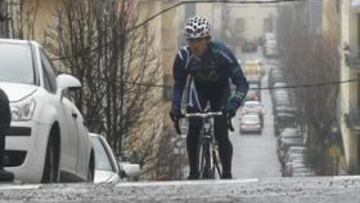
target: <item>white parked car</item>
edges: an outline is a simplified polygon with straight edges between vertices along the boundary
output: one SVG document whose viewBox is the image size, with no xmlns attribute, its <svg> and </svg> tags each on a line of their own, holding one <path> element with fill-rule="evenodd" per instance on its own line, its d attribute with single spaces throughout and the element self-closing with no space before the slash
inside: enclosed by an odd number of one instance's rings
<svg viewBox="0 0 360 203">
<path fill-rule="evenodd" d="M 6 169 L 13 172 L 17 180 L 34 183 L 92 181 L 94 172 L 94 155 L 82 115 L 68 96 L 68 91 L 82 87 L 79 80 L 70 75 L 64 74 L 58 75 L 54 66 L 40 45 L 33 41 L 0 39 L 0 86 L 9 97 L 12 116 L 11 126 L 6 136 L 5 159 Z"/>
<path fill-rule="evenodd" d="M 140 174 L 140 166 L 137 164 L 132 164 L 128 162 L 119 161 L 113 152 L 107 141 L 104 136 L 97 134 L 93 133 L 89 133 L 94 149 L 95 155 L 95 171 L 94 182 L 97 183 L 112 182 L 114 183 L 122 181 L 122 179 L 131 179 L 129 180 L 137 179 Z"/>
</svg>

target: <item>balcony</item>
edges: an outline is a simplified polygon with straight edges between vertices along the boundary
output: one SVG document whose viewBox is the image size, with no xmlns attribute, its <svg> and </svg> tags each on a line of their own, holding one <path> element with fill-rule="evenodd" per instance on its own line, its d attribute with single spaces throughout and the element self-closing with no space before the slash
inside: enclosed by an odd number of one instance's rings
<svg viewBox="0 0 360 203">
<path fill-rule="evenodd" d="M 350 56 L 349 54 L 345 54 L 345 61 L 346 65 L 350 67 L 350 69 L 357 70 L 359 70 L 360 72 L 360 57 L 356 56 Z"/>
<path fill-rule="evenodd" d="M 359 107 L 357 108 L 351 108 L 348 114 L 345 114 L 345 121 L 349 129 L 356 131 L 360 131 L 360 109 Z"/>
</svg>

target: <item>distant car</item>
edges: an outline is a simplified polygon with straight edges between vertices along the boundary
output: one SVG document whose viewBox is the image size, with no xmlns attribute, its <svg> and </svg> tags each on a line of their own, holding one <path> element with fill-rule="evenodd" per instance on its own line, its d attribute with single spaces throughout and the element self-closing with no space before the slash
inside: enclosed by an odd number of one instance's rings
<svg viewBox="0 0 360 203">
<path fill-rule="evenodd" d="M 265 56 L 270 58 L 271 57 L 276 58 L 274 57 L 279 57 L 280 55 L 279 49 L 275 46 L 273 47 L 269 46 L 265 46 L 263 50 L 264 50 L 264 54 Z"/>
<path fill-rule="evenodd" d="M 249 40 L 245 40 L 245 41 L 242 45 L 241 47 L 243 52 L 256 52 L 257 50 L 257 44 L 254 42 Z"/>
<path fill-rule="evenodd" d="M 284 159 L 287 152 L 290 147 L 295 146 L 304 146 L 304 142 L 302 137 L 285 137 L 280 139 L 279 144 L 277 150 L 280 162 L 283 164 L 284 164 Z"/>
<path fill-rule="evenodd" d="M 264 75 L 265 73 L 264 65 L 261 61 L 257 60 L 249 60 L 245 62 L 243 66 L 243 71 L 246 76 L 255 75 L 259 75 L 260 77 Z"/>
<path fill-rule="evenodd" d="M 278 113 L 277 111 L 275 115 L 274 116 L 274 130 L 275 136 L 278 136 L 283 129 L 285 128 L 289 128 L 296 127 L 296 119 L 295 114 L 291 113 L 283 112 L 279 111 Z M 278 111 L 278 107 L 277 110 Z"/>
<path fill-rule="evenodd" d="M 89 133 L 95 152 L 95 170 L 94 183 L 99 183 L 120 182 L 129 177 L 136 178 L 140 175 L 140 168 L 138 164 L 123 163 L 118 160 L 110 146 L 104 136 L 97 134 L 93 133 Z"/>
<path fill-rule="evenodd" d="M 289 174 L 290 177 L 301 177 L 316 176 L 316 174 L 314 170 L 310 168 L 306 167 L 305 167 L 301 164 L 297 165 L 299 166 L 294 166 L 290 169 Z"/>
<path fill-rule="evenodd" d="M 281 69 L 275 66 L 272 66 L 270 70 L 269 69 L 268 83 L 269 87 L 273 87 L 273 85 L 277 82 L 284 82 L 284 77 L 283 73 Z"/>
<path fill-rule="evenodd" d="M 245 101 L 242 108 L 241 109 L 241 113 L 242 115 L 247 114 L 251 114 L 253 113 L 258 115 L 260 119 L 262 127 L 264 121 L 263 116 L 264 112 L 263 111 L 263 105 L 258 101 Z"/>
<path fill-rule="evenodd" d="M 14 173 L 16 179 L 26 183 L 39 183 L 92 181 L 94 172 L 94 154 L 83 118 L 68 93 L 72 90 L 78 89 L 82 86 L 77 78 L 67 74 L 58 74 L 57 70 L 41 46 L 34 41 L 5 39 L 0 39 L 0 86 L 9 97 L 12 116 L 11 126 L 6 136 L 5 168 Z"/>
<path fill-rule="evenodd" d="M 245 101 L 261 101 L 261 95 L 260 88 L 258 84 L 250 83 L 249 86 L 249 90 L 246 96 Z"/>
<path fill-rule="evenodd" d="M 240 132 L 241 134 L 246 133 L 250 133 L 252 132 L 261 134 L 262 130 L 262 126 L 260 118 L 257 114 L 245 114 L 244 116 L 243 114 L 240 120 Z"/>
<path fill-rule="evenodd" d="M 241 110 L 242 114 L 252 113 L 261 114 L 263 113 L 263 108 L 262 104 L 258 101 L 246 101 L 246 103 L 245 101 Z"/>
</svg>

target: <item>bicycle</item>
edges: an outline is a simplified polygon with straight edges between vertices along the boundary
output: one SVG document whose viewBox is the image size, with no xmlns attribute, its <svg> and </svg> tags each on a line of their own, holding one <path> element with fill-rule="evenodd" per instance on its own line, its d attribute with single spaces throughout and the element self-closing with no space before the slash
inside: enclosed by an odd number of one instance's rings
<svg viewBox="0 0 360 203">
<path fill-rule="evenodd" d="M 199 166 L 199 173 L 200 171 L 199 178 L 202 179 L 216 179 L 216 170 L 221 178 L 221 172 L 219 164 L 219 158 L 216 141 L 214 134 L 213 123 L 213 117 L 224 116 L 223 112 L 219 111 L 217 112 L 191 113 L 187 113 L 181 116 L 184 118 L 198 117 L 203 119 L 203 126 L 200 132 L 198 149 L 197 150 L 197 162 Z M 181 134 L 180 125 L 179 127 L 179 122 L 175 122 L 175 127 L 178 133 Z M 229 127 L 230 131 L 234 131 L 230 118 L 227 122 Z"/>
</svg>

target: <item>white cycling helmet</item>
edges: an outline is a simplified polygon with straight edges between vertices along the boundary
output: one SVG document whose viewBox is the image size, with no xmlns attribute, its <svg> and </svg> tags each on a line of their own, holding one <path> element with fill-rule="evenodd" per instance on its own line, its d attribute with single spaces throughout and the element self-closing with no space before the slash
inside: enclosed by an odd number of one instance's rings
<svg viewBox="0 0 360 203">
<path fill-rule="evenodd" d="M 185 27 L 185 37 L 188 39 L 197 39 L 201 38 L 210 37 L 211 36 L 211 32 L 210 25 L 207 18 L 206 17 L 194 16 L 195 17 L 188 18 Z"/>
</svg>

